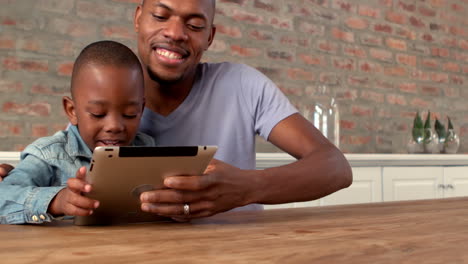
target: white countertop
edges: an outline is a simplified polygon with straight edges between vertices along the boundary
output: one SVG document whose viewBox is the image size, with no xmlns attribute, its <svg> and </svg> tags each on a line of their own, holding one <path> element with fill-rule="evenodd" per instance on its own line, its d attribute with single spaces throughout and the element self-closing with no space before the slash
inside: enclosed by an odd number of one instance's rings
<svg viewBox="0 0 468 264">
<path fill-rule="evenodd" d="M 345 154 L 345 156 L 353 167 L 384 166 L 468 166 L 468 154 Z M 292 162 L 296 159 L 289 155 L 284 153 L 257 153 L 256 157 L 257 163 L 257 168 L 267 168 L 287 164 Z M 4 152 L 0 151 L 0 163 L 9 163 L 16 164 L 19 160 L 20 152 Z"/>
</svg>

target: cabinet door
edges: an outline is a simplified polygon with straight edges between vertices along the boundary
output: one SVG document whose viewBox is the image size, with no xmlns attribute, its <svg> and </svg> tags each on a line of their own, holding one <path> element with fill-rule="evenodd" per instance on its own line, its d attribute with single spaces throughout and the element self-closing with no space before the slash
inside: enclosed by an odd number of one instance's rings
<svg viewBox="0 0 468 264">
<path fill-rule="evenodd" d="M 437 167 L 383 167 L 383 195 L 384 201 L 411 200 L 425 199 L 442 198 L 443 196 L 443 167 Z"/>
<path fill-rule="evenodd" d="M 461 167 L 444 167 L 444 197 L 453 197 L 468 196 L 468 167 L 464 167 L 460 166 Z"/>
<path fill-rule="evenodd" d="M 334 193 L 320 199 L 320 204 L 323 205 L 352 204 L 363 203 L 378 202 L 382 202 L 382 182 L 381 167 L 352 167 L 353 175 L 353 184 L 347 188 Z"/>
</svg>

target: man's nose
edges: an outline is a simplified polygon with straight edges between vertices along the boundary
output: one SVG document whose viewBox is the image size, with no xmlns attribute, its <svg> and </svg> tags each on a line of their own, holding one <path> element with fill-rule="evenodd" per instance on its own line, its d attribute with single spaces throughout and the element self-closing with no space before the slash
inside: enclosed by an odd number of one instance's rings
<svg viewBox="0 0 468 264">
<path fill-rule="evenodd" d="M 187 29 L 184 22 L 179 18 L 171 18 L 171 19 L 167 21 L 166 27 L 164 31 L 164 34 L 166 38 L 170 38 L 174 41 L 185 41 L 189 38 L 186 31 Z"/>
</svg>

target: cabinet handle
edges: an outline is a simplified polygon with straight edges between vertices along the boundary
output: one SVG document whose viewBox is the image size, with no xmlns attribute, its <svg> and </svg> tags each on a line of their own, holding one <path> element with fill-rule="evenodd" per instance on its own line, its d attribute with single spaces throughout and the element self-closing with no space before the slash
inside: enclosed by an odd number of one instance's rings
<svg viewBox="0 0 468 264">
<path fill-rule="evenodd" d="M 454 186 L 452 184 L 448 184 L 446 187 L 450 189 L 454 189 Z"/>
<path fill-rule="evenodd" d="M 446 186 L 442 184 L 440 184 L 439 183 L 438 188 L 445 189 L 446 189 Z"/>
</svg>

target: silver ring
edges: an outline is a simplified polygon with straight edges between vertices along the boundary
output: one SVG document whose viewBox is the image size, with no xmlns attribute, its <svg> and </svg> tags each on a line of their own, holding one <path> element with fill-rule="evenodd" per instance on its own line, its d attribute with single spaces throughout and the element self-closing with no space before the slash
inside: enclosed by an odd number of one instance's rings
<svg viewBox="0 0 468 264">
<path fill-rule="evenodd" d="M 190 208 L 189 204 L 184 204 L 183 211 L 184 211 L 184 215 L 188 216 L 189 214 L 190 216 Z"/>
</svg>

